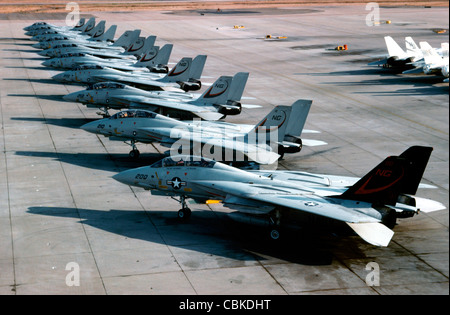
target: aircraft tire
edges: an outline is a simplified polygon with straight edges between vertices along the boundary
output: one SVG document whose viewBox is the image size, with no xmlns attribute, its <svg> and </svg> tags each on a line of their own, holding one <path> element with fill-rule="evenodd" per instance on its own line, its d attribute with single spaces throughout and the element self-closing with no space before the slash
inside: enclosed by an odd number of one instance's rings
<svg viewBox="0 0 450 315">
<path fill-rule="evenodd" d="M 178 218 L 182 220 L 188 220 L 190 218 L 191 214 L 191 210 L 188 208 L 183 208 L 178 211 Z"/>
<path fill-rule="evenodd" d="M 280 236 L 280 233 L 278 229 L 274 228 L 270 229 L 269 235 L 271 240 L 275 241 L 279 240 Z"/>
<path fill-rule="evenodd" d="M 140 154 L 139 150 L 134 150 L 130 151 L 129 156 L 134 159 L 135 159 L 139 158 Z"/>
</svg>

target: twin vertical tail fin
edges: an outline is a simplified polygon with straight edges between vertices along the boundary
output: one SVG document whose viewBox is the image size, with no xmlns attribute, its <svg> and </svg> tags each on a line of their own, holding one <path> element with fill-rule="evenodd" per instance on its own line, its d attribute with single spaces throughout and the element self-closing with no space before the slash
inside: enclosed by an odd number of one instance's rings
<svg viewBox="0 0 450 315">
<path fill-rule="evenodd" d="M 414 146 L 408 149 L 399 156 L 391 156 L 387 158 L 371 171 L 341 195 L 340 198 L 368 202 L 378 205 L 395 205 L 400 194 L 405 194 L 414 195 L 416 192 L 433 149 L 432 147 Z"/>
<path fill-rule="evenodd" d="M 403 58 L 406 54 L 404 50 L 399 46 L 391 36 L 387 36 L 385 37 L 384 37 L 386 44 L 389 56 L 392 57 L 396 57 Z"/>
<path fill-rule="evenodd" d="M 192 63 L 192 67 L 189 72 L 189 79 L 200 80 L 205 64 L 207 56 L 205 55 L 199 55 L 194 58 Z"/>
<path fill-rule="evenodd" d="M 156 36 L 148 36 L 147 38 L 143 37 L 138 37 L 138 39 L 123 53 L 129 55 L 134 55 L 138 57 L 139 57 L 151 50 L 156 40 Z"/>
<path fill-rule="evenodd" d="M 189 74 L 192 63 L 192 58 L 188 57 L 184 57 L 172 68 L 166 76 L 161 79 L 161 81 L 166 82 L 172 82 L 187 81 L 189 78 Z"/>
<path fill-rule="evenodd" d="M 292 109 L 287 126 L 286 131 L 286 135 L 294 137 L 300 137 L 307 119 L 312 103 L 312 100 L 308 100 L 300 99 L 292 104 Z"/>
<path fill-rule="evenodd" d="M 79 28 L 78 29 L 80 32 L 85 34 L 86 33 L 93 29 L 95 26 L 96 20 L 95 22 L 95 17 L 91 17 L 86 23 Z"/>
<path fill-rule="evenodd" d="M 92 29 L 89 31 L 85 33 L 90 36 L 91 36 L 91 38 L 99 37 L 99 36 L 103 35 L 105 31 L 105 27 L 106 21 L 104 20 L 102 20 Z"/>
<path fill-rule="evenodd" d="M 100 41 L 113 41 L 116 32 L 117 26 L 118 25 L 112 25 L 107 31 L 100 35 L 94 35 L 91 39 L 91 40 Z"/>
<path fill-rule="evenodd" d="M 82 27 L 84 26 L 86 21 L 85 18 L 80 18 L 80 19 L 76 25 L 71 29 L 73 30 L 77 30 L 77 31 Z"/>
<path fill-rule="evenodd" d="M 437 53 L 435 49 L 430 46 L 427 42 L 420 42 L 420 47 L 422 51 L 425 63 L 428 65 L 440 65 L 442 62 L 442 57 Z"/>
<path fill-rule="evenodd" d="M 94 17 L 93 17 L 89 19 L 82 28 L 81 33 L 83 34 L 87 34 L 94 29 L 95 29 L 96 21 Z"/>
<path fill-rule="evenodd" d="M 199 55 L 193 59 L 188 57 L 184 58 L 173 67 L 164 78 L 161 79 L 162 82 L 177 82 L 182 90 L 186 91 L 199 90 L 201 89 L 201 83 L 200 79 L 206 60 L 207 55 Z"/>
<path fill-rule="evenodd" d="M 173 46 L 172 44 L 166 44 L 161 48 L 161 50 L 159 46 L 153 46 L 145 52 L 143 53 L 141 58 L 136 64 L 136 66 L 141 67 L 145 67 L 149 68 L 153 72 L 163 72 L 168 73 L 168 68 L 167 66 Z M 165 71 L 155 71 L 160 68 Z"/>
<path fill-rule="evenodd" d="M 420 52 L 420 48 L 418 46 L 412 38 L 413 37 L 405 37 L 405 44 L 407 52 L 410 52 L 416 54 L 418 53 L 416 52 Z"/>
<path fill-rule="evenodd" d="M 233 77 L 229 76 L 221 76 L 194 102 L 197 104 L 226 104 L 227 100 L 230 93 Z"/>
<path fill-rule="evenodd" d="M 271 142 L 279 142 L 283 141 L 291 112 L 292 110 L 292 106 L 280 105 L 272 109 L 272 111 L 249 131 L 246 136 L 248 138 L 252 137 L 256 137 L 258 143 L 262 142 L 264 138 L 267 145 Z"/>
<path fill-rule="evenodd" d="M 141 30 L 136 30 L 132 31 L 130 30 L 126 30 L 113 44 L 113 46 L 123 47 L 123 48 L 127 49 L 139 38 Z"/>
<path fill-rule="evenodd" d="M 228 100 L 237 102 L 241 100 L 249 75 L 249 73 L 247 72 L 238 72 L 233 78 L 232 83 L 230 88 L 230 92 L 228 96 Z"/>
</svg>

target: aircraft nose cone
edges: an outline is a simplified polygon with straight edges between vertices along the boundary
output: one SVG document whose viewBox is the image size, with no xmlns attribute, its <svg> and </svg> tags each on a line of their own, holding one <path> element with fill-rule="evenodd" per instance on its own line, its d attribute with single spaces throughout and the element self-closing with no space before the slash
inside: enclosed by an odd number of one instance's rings
<svg viewBox="0 0 450 315">
<path fill-rule="evenodd" d="M 80 128 L 88 132 L 93 133 L 98 133 L 98 127 L 100 123 L 97 121 L 94 121 L 87 123 L 81 126 Z"/>
<path fill-rule="evenodd" d="M 36 43 L 32 45 L 31 46 L 31 47 L 39 49 L 41 49 L 41 43 Z"/>
<path fill-rule="evenodd" d="M 51 66 L 51 60 L 47 60 L 41 63 L 43 64 L 41 65 L 49 67 Z"/>
<path fill-rule="evenodd" d="M 113 179 L 127 185 L 131 185 L 135 184 L 136 180 L 135 182 L 137 172 L 136 169 L 130 169 L 132 170 L 128 170 L 124 171 L 112 176 Z"/>
<path fill-rule="evenodd" d="M 55 75 L 52 77 L 53 80 L 61 82 L 65 81 L 64 78 L 64 73 L 60 73 Z M 64 100 L 65 95 L 63 98 Z"/>
<path fill-rule="evenodd" d="M 77 92 L 72 92 L 74 93 L 70 93 L 64 96 L 63 95 L 63 99 L 66 101 L 73 102 L 79 102 L 81 98 L 81 94 L 83 93 Z"/>
</svg>

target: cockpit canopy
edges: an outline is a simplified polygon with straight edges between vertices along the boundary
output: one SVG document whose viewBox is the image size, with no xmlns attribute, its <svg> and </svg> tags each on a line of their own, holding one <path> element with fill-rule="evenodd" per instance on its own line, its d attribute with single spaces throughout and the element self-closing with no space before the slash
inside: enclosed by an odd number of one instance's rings
<svg viewBox="0 0 450 315">
<path fill-rule="evenodd" d="M 106 68 L 100 65 L 88 64 L 84 64 L 82 65 L 81 65 L 75 68 L 76 71 L 85 70 L 87 70 L 102 69 Z"/>
<path fill-rule="evenodd" d="M 123 89 L 127 86 L 125 84 L 113 82 L 101 82 L 94 84 L 86 89 L 88 90 L 92 90 L 109 89 Z"/>
<path fill-rule="evenodd" d="M 61 55 L 61 58 L 76 57 L 83 57 L 87 55 L 84 53 L 68 53 L 66 54 Z"/>
<path fill-rule="evenodd" d="M 125 110 L 117 113 L 110 117 L 110 119 L 114 119 L 131 118 L 155 118 L 156 116 L 156 114 L 152 112 L 143 110 L 139 110 L 135 109 L 137 110 Z"/>
<path fill-rule="evenodd" d="M 150 166 L 151 168 L 170 167 L 180 166 L 181 167 L 196 167 L 209 168 L 213 168 L 216 163 L 216 161 L 198 156 L 175 155 L 177 156 L 170 156 L 163 159 L 157 162 Z"/>
<path fill-rule="evenodd" d="M 53 47 L 56 48 L 62 48 L 75 47 L 79 47 L 75 44 L 71 43 L 66 43 L 68 44 L 60 44 Z"/>
</svg>

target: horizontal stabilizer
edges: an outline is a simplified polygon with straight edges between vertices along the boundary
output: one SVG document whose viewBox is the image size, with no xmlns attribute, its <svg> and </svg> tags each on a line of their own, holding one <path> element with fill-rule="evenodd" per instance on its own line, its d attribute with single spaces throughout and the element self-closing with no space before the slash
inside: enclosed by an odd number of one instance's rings
<svg viewBox="0 0 450 315">
<path fill-rule="evenodd" d="M 446 206 L 441 203 L 440 202 L 424 198 L 417 197 L 415 196 L 414 198 L 416 202 L 416 207 L 422 212 L 427 213 L 446 209 Z"/>
<path fill-rule="evenodd" d="M 259 105 L 247 104 L 242 104 L 242 108 L 246 108 L 251 109 L 260 108 L 263 106 Z"/>
<path fill-rule="evenodd" d="M 424 72 L 423 67 L 419 67 L 415 68 L 401 72 L 404 74 L 420 74 Z"/>
<path fill-rule="evenodd" d="M 375 222 L 365 223 L 352 223 L 346 222 L 359 236 L 367 242 L 373 245 L 387 247 L 394 234 L 394 232 L 383 224 Z"/>
<path fill-rule="evenodd" d="M 198 111 L 200 112 L 195 112 L 195 115 L 204 120 L 211 121 L 216 121 L 222 118 L 223 116 L 223 114 L 217 112 L 207 111 L 202 111 L 204 112 Z"/>
<path fill-rule="evenodd" d="M 317 146 L 326 145 L 329 143 L 324 142 L 324 141 L 308 139 L 302 139 L 302 144 L 305 146 Z"/>
</svg>

